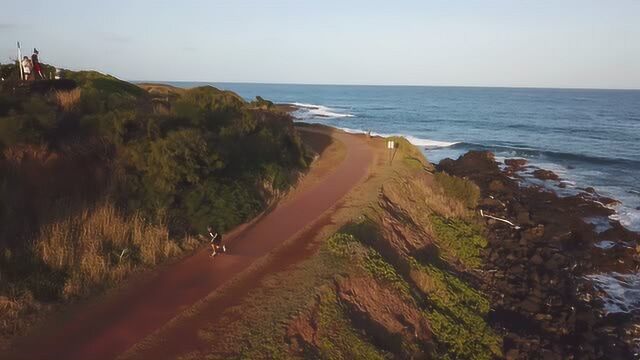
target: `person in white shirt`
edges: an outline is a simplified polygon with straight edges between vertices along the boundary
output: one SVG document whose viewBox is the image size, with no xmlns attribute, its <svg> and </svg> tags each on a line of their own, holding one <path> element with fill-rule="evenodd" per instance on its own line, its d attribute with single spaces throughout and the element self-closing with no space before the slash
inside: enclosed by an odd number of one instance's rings
<svg viewBox="0 0 640 360">
<path fill-rule="evenodd" d="M 31 74 L 32 76 L 32 63 L 30 59 L 26 56 L 24 56 L 21 62 L 21 64 L 23 71 L 24 76 L 24 80 L 30 80 L 32 79 Z"/>
<path fill-rule="evenodd" d="M 212 257 L 216 256 L 219 251 L 223 253 L 227 252 L 226 251 L 226 247 L 222 243 L 222 234 L 216 231 L 215 232 L 211 226 L 208 226 L 207 230 L 210 237 L 210 241 L 212 249 L 212 252 L 211 257 Z"/>
</svg>

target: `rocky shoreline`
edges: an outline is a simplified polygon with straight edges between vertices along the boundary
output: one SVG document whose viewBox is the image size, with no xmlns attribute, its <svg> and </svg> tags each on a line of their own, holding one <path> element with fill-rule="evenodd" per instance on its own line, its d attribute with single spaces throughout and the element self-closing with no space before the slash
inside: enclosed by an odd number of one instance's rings
<svg viewBox="0 0 640 360">
<path fill-rule="evenodd" d="M 560 181 L 555 173 L 542 169 L 533 169 L 522 159 L 507 159 L 504 164 L 498 164 L 490 152 L 469 152 L 457 160 L 443 159 L 438 166 L 439 170 L 472 180 L 481 188 L 482 198 L 478 208 L 486 218 L 489 244 L 484 254 L 485 268 L 479 278 L 480 285 L 492 299 L 491 323 L 505 333 L 504 352 L 507 359 L 629 359 L 638 358 L 637 350 L 640 333 L 638 314 L 633 311 L 612 311 L 605 292 L 591 276 L 602 274 L 627 274 L 638 271 L 640 260 L 636 246 L 640 241 L 640 235 L 627 230 L 618 222 L 608 218 L 614 211 L 605 206 L 616 201 L 600 196 L 592 189 L 586 189 L 572 196 L 561 197 L 547 187 L 526 181 L 523 175 L 525 169 L 540 181 Z"/>
</svg>

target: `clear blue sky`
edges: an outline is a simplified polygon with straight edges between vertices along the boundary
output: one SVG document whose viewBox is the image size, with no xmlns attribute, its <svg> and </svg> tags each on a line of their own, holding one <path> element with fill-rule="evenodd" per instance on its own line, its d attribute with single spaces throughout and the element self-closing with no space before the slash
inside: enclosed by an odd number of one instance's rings
<svg viewBox="0 0 640 360">
<path fill-rule="evenodd" d="M 117 0 L 21 1 L 3 1 L 0 16 L 0 61 L 5 63 L 15 55 L 15 41 L 20 40 L 26 48 L 38 47 L 43 61 L 71 69 L 94 69 L 131 80 L 170 80 L 299 83 L 571 87 L 607 88 L 640 88 L 640 0 L 466 0 L 412 1 L 342 0 L 308 1 L 304 0 L 154 1 Z"/>
</svg>

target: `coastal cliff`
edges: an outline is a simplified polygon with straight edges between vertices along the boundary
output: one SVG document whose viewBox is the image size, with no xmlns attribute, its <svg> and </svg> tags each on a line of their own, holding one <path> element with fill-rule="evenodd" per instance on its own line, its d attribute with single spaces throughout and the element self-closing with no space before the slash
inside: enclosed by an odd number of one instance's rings
<svg viewBox="0 0 640 360">
<path fill-rule="evenodd" d="M 613 213 L 602 204 L 612 201 L 587 191 L 573 197 L 562 198 L 538 185 L 525 185 L 520 170 L 536 171 L 520 159 L 498 163 L 489 152 L 471 152 L 456 160 L 444 160 L 435 168 L 406 139 L 392 138 L 401 144 L 393 161 L 384 149 L 387 139 L 373 137 L 367 140 L 378 153 L 378 159 L 368 178 L 339 207 L 315 233 L 311 256 L 283 271 L 266 275 L 260 286 L 217 319 L 204 320 L 198 331 L 199 349 L 180 353 L 189 358 L 233 358 L 458 359 L 633 359 L 636 320 L 629 314 L 613 314 L 606 312 L 606 295 L 594 285 L 587 275 L 611 270 L 632 271 L 639 261 L 634 247 L 616 247 L 615 256 L 592 245 L 603 239 L 619 239 L 618 244 L 637 243 L 638 236 L 612 221 L 609 230 L 599 232 L 586 219 Z M 129 353 L 131 359 L 145 351 Z"/>
<path fill-rule="evenodd" d="M 296 107 L 276 105 L 260 97 L 249 103 L 236 94 L 211 87 L 185 89 L 155 84 L 134 85 L 94 72 L 68 72 L 64 83 L 39 83 L 37 87 L 4 88 L 0 104 L 1 177 L 0 296 L 2 345 L 25 333 L 46 316 L 117 287 L 134 274 L 153 269 L 205 247 L 201 234 L 209 224 L 224 232 L 248 221 L 260 222 L 260 214 L 289 194 L 295 196 L 299 179 L 305 176 L 310 188 L 325 178 L 313 174 L 332 173 L 348 154 L 339 138 L 351 137 L 375 157 L 364 178 L 321 217 L 246 270 L 258 280 L 236 294 L 232 287 L 243 282 L 244 271 L 221 289 L 203 289 L 204 298 L 172 315 L 170 321 L 121 355 L 121 359 L 162 358 L 479 359 L 632 359 L 638 323 L 633 311 L 611 311 L 625 304 L 610 299 L 597 280 L 608 274 L 628 274 L 640 265 L 636 247 L 640 237 L 607 217 L 613 213 L 606 205 L 616 202 L 587 189 L 563 198 L 545 185 L 559 176 L 515 158 L 498 162 L 490 152 L 470 152 L 456 160 L 446 158 L 434 167 L 415 146 L 402 138 L 347 134 L 324 126 L 295 123 L 288 113 Z M 172 328 L 183 338 L 163 341 Z M 390 139 L 399 146 L 389 151 L 385 145 Z M 196 326 L 182 318 L 197 318 Z"/>
<path fill-rule="evenodd" d="M 490 359 L 504 357 L 502 333 L 489 322 L 490 297 L 480 289 L 484 250 L 487 245 L 487 234 L 483 220 L 474 211 L 480 196 L 479 188 L 471 182 L 436 171 L 415 147 L 402 138 L 393 138 L 399 145 L 396 155 L 390 156 L 385 150 L 386 139 L 361 135 L 347 135 L 360 137 L 369 144 L 378 157 L 368 176 L 320 225 L 309 231 L 313 240 L 308 246 L 303 259 L 279 272 L 266 274 L 260 286 L 251 290 L 237 305 L 223 311 L 222 315 L 204 321 L 197 329 L 182 329 L 182 333 L 196 331 L 200 350 L 172 353 L 170 357 L 184 356 L 192 358 L 346 358 L 362 359 L 407 358 L 463 358 Z M 149 345 L 133 351 L 123 358 L 135 359 L 150 354 L 166 354 L 161 343 L 151 339 Z"/>
</svg>

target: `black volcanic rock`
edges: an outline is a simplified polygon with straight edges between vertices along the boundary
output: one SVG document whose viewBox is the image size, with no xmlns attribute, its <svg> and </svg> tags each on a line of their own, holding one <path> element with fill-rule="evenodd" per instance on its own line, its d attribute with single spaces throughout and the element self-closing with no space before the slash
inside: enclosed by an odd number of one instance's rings
<svg viewBox="0 0 640 360">
<path fill-rule="evenodd" d="M 630 272 L 640 265 L 638 252 L 633 247 L 617 246 L 613 257 L 612 250 L 602 251 L 593 246 L 598 241 L 613 239 L 618 243 L 638 244 L 640 235 L 627 230 L 616 221 L 611 221 L 611 228 L 598 234 L 594 226 L 582 220 L 588 217 L 607 217 L 614 212 L 605 206 L 616 201 L 599 196 L 594 190 L 563 198 L 538 185 L 520 186 L 521 177 L 516 173 L 525 168 L 522 161 L 505 161 L 508 167 L 502 172 L 491 154 L 486 152 L 470 152 L 454 160 L 448 159 L 439 165 L 437 169 L 474 181 L 482 191 L 479 207 L 492 215 L 513 222 L 519 229 L 498 221 L 486 219 L 489 246 L 484 254 L 486 279 L 482 282 L 483 290 L 491 296 L 491 320 L 506 331 L 503 351 L 506 358 L 518 359 L 633 359 L 632 333 L 633 327 L 629 317 L 619 316 L 614 324 L 606 320 L 601 294 L 584 275 L 610 271 Z M 559 180 L 558 176 L 551 171 L 540 169 L 533 172 L 537 178 L 544 180 Z"/>
<path fill-rule="evenodd" d="M 552 171 L 543 169 L 538 169 L 533 172 L 533 176 L 538 179 L 543 180 L 560 180 L 559 176 Z"/>
</svg>

